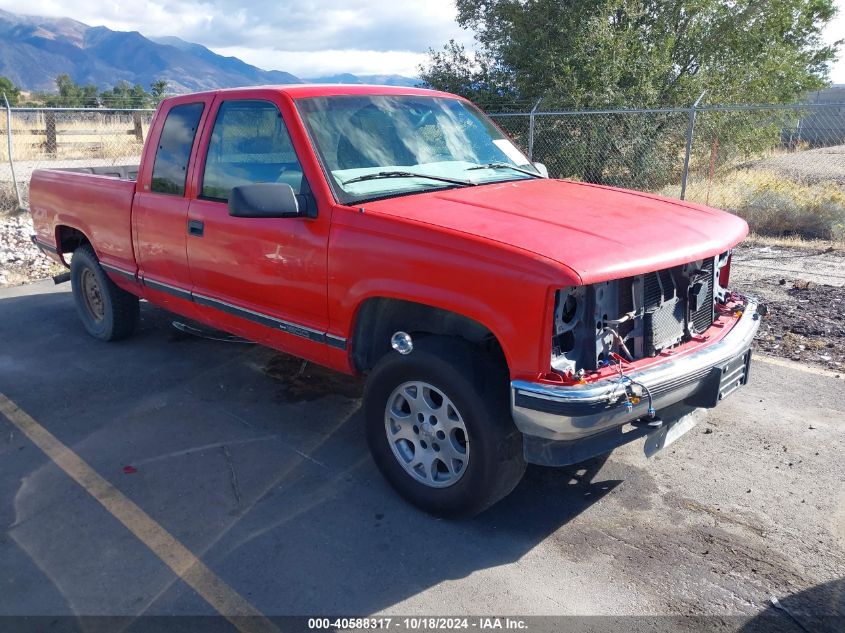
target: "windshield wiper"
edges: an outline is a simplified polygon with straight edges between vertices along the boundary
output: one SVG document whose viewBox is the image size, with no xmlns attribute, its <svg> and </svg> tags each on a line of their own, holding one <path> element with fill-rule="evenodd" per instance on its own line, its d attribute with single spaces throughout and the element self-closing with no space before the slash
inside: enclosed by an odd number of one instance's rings
<svg viewBox="0 0 845 633">
<path fill-rule="evenodd" d="M 537 178 L 544 178 L 541 174 L 517 166 L 502 162 L 491 162 L 484 164 L 480 164 L 466 169 L 466 171 L 484 169 L 510 169 Z"/>
<path fill-rule="evenodd" d="M 353 183 L 379 179 L 398 178 L 408 178 L 415 177 L 444 182 L 457 185 L 466 186 L 473 186 L 477 184 L 472 181 L 441 176 L 417 173 L 406 171 L 384 171 L 375 173 L 359 176 L 341 182 L 344 185 Z"/>
</svg>

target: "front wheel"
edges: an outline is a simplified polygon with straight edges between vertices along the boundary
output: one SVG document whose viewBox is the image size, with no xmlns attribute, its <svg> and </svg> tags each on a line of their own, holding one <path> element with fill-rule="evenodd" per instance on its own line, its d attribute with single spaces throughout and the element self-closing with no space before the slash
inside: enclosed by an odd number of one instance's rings
<svg viewBox="0 0 845 633">
<path fill-rule="evenodd" d="M 505 497 L 519 482 L 526 468 L 522 454 L 522 439 L 510 416 L 507 371 L 491 355 L 461 339 L 432 336 L 419 339 L 408 356 L 391 352 L 380 361 L 368 377 L 364 403 L 368 442 L 375 462 L 388 481 L 406 500 L 433 514 L 452 517 L 475 515 Z"/>
</svg>

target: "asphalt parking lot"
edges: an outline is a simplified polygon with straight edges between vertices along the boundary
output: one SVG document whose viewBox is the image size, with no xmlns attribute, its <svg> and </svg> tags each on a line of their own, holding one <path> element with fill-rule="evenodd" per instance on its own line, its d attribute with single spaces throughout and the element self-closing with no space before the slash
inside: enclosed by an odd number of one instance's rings
<svg viewBox="0 0 845 633">
<path fill-rule="evenodd" d="M 246 604 L 265 615 L 467 614 L 708 616 L 732 631 L 765 616 L 769 631 L 836 630 L 845 615 L 845 384 L 831 372 L 763 358 L 754 363 L 751 382 L 677 442 L 649 461 L 637 442 L 608 457 L 565 469 L 532 468 L 511 497 L 475 519 L 451 523 L 428 516 L 403 503 L 383 481 L 369 457 L 360 427 L 359 382 L 295 362 L 258 346 L 204 340 L 174 330 L 170 315 L 143 304 L 140 333 L 122 344 L 104 344 L 87 337 L 76 317 L 68 287 L 42 283 L 0 290 L 0 391 L 19 411 L 0 420 L 0 616 L 121 615 L 213 615 L 220 609 Z M 44 429 L 49 455 L 21 429 Z M 785 610 L 772 608 L 773 595 Z"/>
</svg>

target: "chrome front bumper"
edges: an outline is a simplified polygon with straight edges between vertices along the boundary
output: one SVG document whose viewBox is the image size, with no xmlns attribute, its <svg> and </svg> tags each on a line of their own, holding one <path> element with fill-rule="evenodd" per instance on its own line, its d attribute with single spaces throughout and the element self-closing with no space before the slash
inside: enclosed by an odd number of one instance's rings
<svg viewBox="0 0 845 633">
<path fill-rule="evenodd" d="M 578 440 L 647 416 L 648 403 L 645 397 L 630 411 L 625 405 L 624 385 L 615 377 L 587 384 L 560 386 L 515 380 L 511 384 L 511 404 L 514 423 L 524 435 L 554 441 Z M 748 299 L 742 315 L 723 338 L 698 350 L 675 358 L 670 357 L 656 365 L 637 371 L 625 372 L 626 376 L 646 386 L 652 395 L 654 408 L 658 411 L 682 402 L 696 406 L 710 407 L 747 381 L 751 345 L 760 323 L 757 302 Z"/>
</svg>

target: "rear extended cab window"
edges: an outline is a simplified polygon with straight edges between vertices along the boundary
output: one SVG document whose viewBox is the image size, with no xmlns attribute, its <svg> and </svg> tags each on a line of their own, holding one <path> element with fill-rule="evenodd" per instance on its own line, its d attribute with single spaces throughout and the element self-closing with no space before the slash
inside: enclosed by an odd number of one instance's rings
<svg viewBox="0 0 845 633">
<path fill-rule="evenodd" d="M 153 192 L 180 196 L 184 195 L 190 155 L 199 122 L 203 112 L 204 104 L 200 103 L 176 105 L 168 112 L 159 141 L 154 163 L 151 186 Z"/>
<path fill-rule="evenodd" d="M 257 183 L 284 183 L 291 186 L 296 195 L 303 191 L 303 172 L 281 114 L 276 105 L 268 101 L 258 100 L 233 100 L 223 102 L 218 111 L 209 143 L 203 177 L 200 198 L 225 201 L 235 186 Z"/>
</svg>

